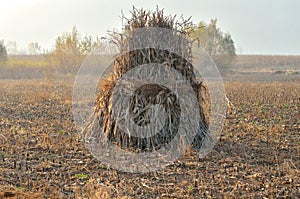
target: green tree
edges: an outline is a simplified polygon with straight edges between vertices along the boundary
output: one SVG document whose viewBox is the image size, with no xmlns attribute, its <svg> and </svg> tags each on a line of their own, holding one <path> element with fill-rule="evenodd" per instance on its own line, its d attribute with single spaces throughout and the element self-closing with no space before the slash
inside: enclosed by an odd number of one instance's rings
<svg viewBox="0 0 300 199">
<path fill-rule="evenodd" d="M 204 48 L 213 59 L 215 62 L 217 66 L 224 66 L 232 64 L 235 59 L 236 55 L 235 50 L 236 52 L 235 46 L 230 34 L 229 33 L 225 33 L 225 35 L 217 26 L 217 20 L 216 19 L 212 20 L 211 20 L 209 24 L 204 23 L 206 22 L 201 22 L 196 26 L 192 27 L 192 35 L 191 33 L 192 38 L 197 38 L 199 41 L 200 46 Z"/>
<path fill-rule="evenodd" d="M 0 62 L 3 62 L 7 60 L 7 52 L 6 48 L 4 44 L 4 42 L 2 39 L 0 42 Z"/>
</svg>

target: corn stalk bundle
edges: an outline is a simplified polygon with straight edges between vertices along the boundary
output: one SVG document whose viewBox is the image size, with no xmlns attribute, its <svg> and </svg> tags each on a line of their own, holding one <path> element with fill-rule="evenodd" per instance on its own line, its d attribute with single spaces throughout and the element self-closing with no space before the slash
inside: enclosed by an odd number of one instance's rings
<svg viewBox="0 0 300 199">
<path fill-rule="evenodd" d="M 199 149 L 203 140 L 208 130 L 208 108 L 204 107 L 205 102 L 207 105 L 207 100 L 203 98 L 207 93 L 203 84 L 202 80 L 196 79 L 191 62 L 192 58 L 191 47 L 192 43 L 188 39 L 184 38 L 173 44 L 179 50 L 179 54 L 165 50 L 154 48 L 147 48 L 130 51 L 128 53 L 128 48 L 132 45 L 143 42 L 141 37 L 141 41 L 132 41 L 133 35 L 130 33 L 139 28 L 156 27 L 170 29 L 176 34 L 184 35 L 188 37 L 189 33 L 188 29 L 191 25 L 190 19 L 178 21 L 175 16 L 165 16 L 163 10 L 148 11 L 134 8 L 131 12 L 132 16 L 128 19 L 124 17 L 125 23 L 123 33 L 118 33 L 114 32 L 110 34 L 109 41 L 117 45 L 120 53 L 115 59 L 113 69 L 108 77 L 99 82 L 99 86 L 96 99 L 94 120 L 90 128 L 87 128 L 85 134 L 86 138 L 98 139 L 101 132 L 106 134 L 108 140 L 122 148 L 136 152 L 141 151 L 149 151 L 156 150 L 164 146 L 176 136 L 180 122 L 180 115 L 182 108 L 175 94 L 166 87 L 162 85 L 154 84 L 146 84 L 136 90 L 130 99 L 129 114 L 137 125 L 143 127 L 151 123 L 151 115 L 155 114 L 150 107 L 154 105 L 159 105 L 165 110 L 166 116 L 165 121 L 158 133 L 152 136 L 146 137 L 139 137 L 133 136 L 119 129 L 117 121 L 113 119 L 112 114 L 113 109 L 112 100 L 113 90 L 121 77 L 132 69 L 141 65 L 155 63 L 165 65 L 174 69 L 181 74 L 192 87 L 196 94 L 199 103 L 200 117 L 199 123 L 201 128 L 192 142 L 194 148 Z M 118 118 L 122 120 L 127 118 Z"/>
</svg>

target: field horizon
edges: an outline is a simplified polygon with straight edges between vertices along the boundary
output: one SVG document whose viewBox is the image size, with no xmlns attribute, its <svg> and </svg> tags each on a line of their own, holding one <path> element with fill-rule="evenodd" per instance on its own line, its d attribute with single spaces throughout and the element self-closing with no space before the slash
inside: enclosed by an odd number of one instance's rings
<svg viewBox="0 0 300 199">
<path fill-rule="evenodd" d="M 240 80 L 244 81 L 256 78 L 256 81 L 274 81 L 289 80 L 294 81 L 300 77 L 300 55 L 237 55 L 237 56 L 233 64 L 229 66 L 218 66 L 219 70 L 225 81 L 236 81 Z M 59 67 L 52 64 L 49 60 L 48 55 L 9 55 L 7 63 L 0 63 L 0 79 L 39 79 L 55 77 L 60 75 Z"/>
</svg>

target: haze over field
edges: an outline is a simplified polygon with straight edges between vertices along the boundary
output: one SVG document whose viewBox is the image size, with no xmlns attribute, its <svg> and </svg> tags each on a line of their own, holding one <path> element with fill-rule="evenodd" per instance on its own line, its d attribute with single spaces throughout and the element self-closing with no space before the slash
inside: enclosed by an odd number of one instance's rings
<svg viewBox="0 0 300 199">
<path fill-rule="evenodd" d="M 43 48 L 50 49 L 53 47 L 55 38 L 63 32 L 70 31 L 73 25 L 76 25 L 81 33 L 95 36 L 98 35 L 103 36 L 107 30 L 111 30 L 115 28 L 120 30 L 122 25 L 120 20 L 121 10 L 127 15 L 132 5 L 149 9 L 154 9 L 157 4 L 161 8 L 165 8 L 166 13 L 175 14 L 182 14 L 186 17 L 191 16 L 194 23 L 197 23 L 202 20 L 207 22 L 213 18 L 217 18 L 220 28 L 225 32 L 230 32 L 237 47 L 237 53 L 244 54 L 286 54 L 300 55 L 300 26 L 297 21 L 300 17 L 300 13 L 296 11 L 300 6 L 300 2 L 296 0 L 277 0 L 273 1 L 269 0 L 262 1 L 256 0 L 251 1 L 229 0 L 225 1 L 213 0 L 202 0 L 196 1 L 188 0 L 182 1 L 160 0 L 149 1 L 145 0 L 122 1 L 116 0 L 80 0 L 76 1 L 66 0 L 0 0 L 0 38 L 6 41 L 16 41 L 18 46 L 25 49 L 30 42 L 38 42 Z"/>
</svg>

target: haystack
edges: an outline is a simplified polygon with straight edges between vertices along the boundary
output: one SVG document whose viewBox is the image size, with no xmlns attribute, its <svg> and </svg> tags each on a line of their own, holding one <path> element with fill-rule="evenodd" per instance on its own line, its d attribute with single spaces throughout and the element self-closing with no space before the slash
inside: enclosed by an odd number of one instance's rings
<svg viewBox="0 0 300 199">
<path fill-rule="evenodd" d="M 97 139 L 100 133 L 104 132 L 110 141 L 123 149 L 129 150 L 135 152 L 141 152 L 157 150 L 169 143 L 176 135 L 179 127 L 181 108 L 178 100 L 175 94 L 171 92 L 168 88 L 157 84 L 147 84 L 137 89 L 131 97 L 131 103 L 129 108 L 129 112 L 135 123 L 140 126 L 146 126 L 150 124 L 151 106 L 156 105 L 161 105 L 165 110 L 167 117 L 163 126 L 156 134 L 150 137 L 141 137 L 133 136 L 119 129 L 117 122 L 112 118 L 112 101 L 113 89 L 120 78 L 129 71 L 134 68 L 143 64 L 156 63 L 160 64 L 165 63 L 180 73 L 189 82 L 196 94 L 199 103 L 200 115 L 200 119 L 199 123 L 201 128 L 194 139 L 193 146 L 196 149 L 200 149 L 203 139 L 206 135 L 208 127 L 207 109 L 204 110 L 203 104 L 203 93 L 206 92 L 203 86 L 203 82 L 196 78 L 191 63 L 192 59 L 191 46 L 191 42 L 187 40 L 177 47 L 186 55 L 184 59 L 179 55 L 166 50 L 150 48 L 136 50 L 127 52 L 125 48 L 130 40 L 130 36 L 126 33 L 138 28 L 149 27 L 156 27 L 168 29 L 188 37 L 188 29 L 191 25 L 190 19 L 186 20 L 177 21 L 175 16 L 165 16 L 163 10 L 147 11 L 143 9 L 138 9 L 134 8 L 131 12 L 131 18 L 122 17 L 125 22 L 123 33 L 111 33 L 110 41 L 118 46 L 120 53 L 114 60 L 114 69 L 108 78 L 101 81 L 99 85 L 95 107 L 95 120 L 92 132 L 86 132 L 86 137 Z"/>
</svg>

